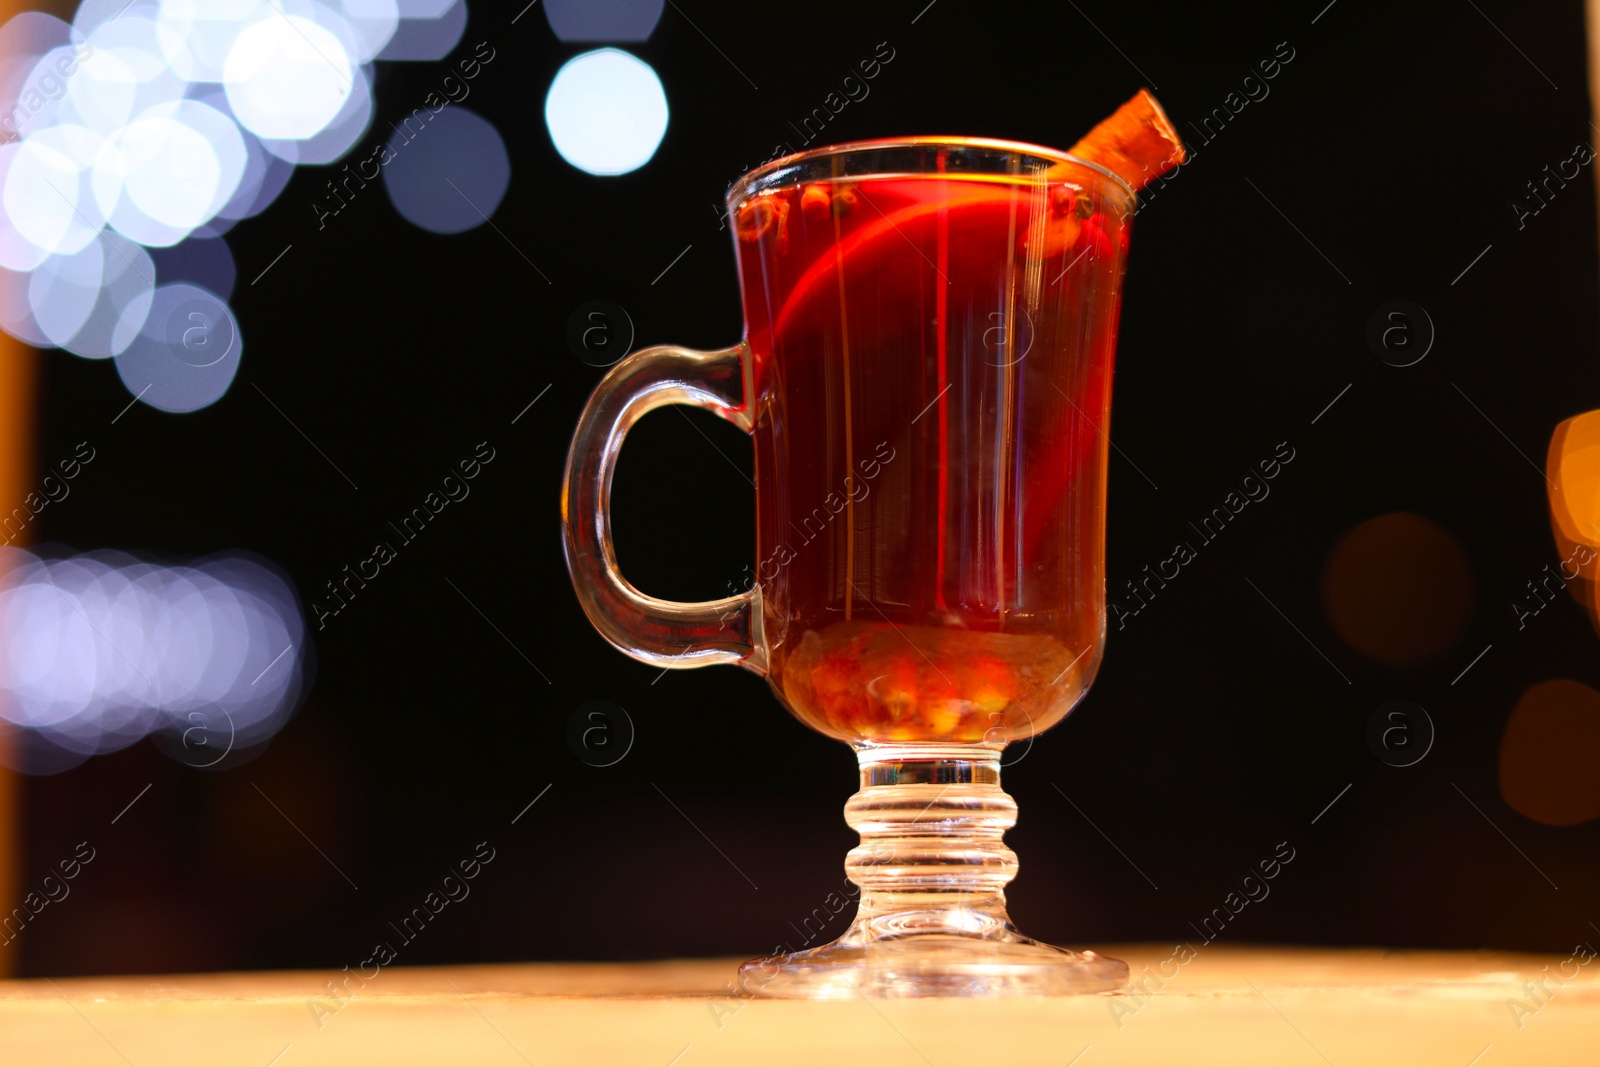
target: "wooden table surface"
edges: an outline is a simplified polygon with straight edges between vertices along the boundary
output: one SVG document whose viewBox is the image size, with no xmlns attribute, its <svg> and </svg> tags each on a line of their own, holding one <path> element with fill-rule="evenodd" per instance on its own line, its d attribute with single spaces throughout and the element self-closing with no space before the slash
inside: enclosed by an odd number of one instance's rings
<svg viewBox="0 0 1600 1067">
<path fill-rule="evenodd" d="M 1055 999 L 782 1001 L 738 998 L 728 992 L 737 960 L 692 960 L 629 964 L 541 964 L 385 969 L 341 1004 L 327 993 L 335 971 L 85 978 L 0 982 L 0 1063 L 8 1067 L 91 1065 L 142 1067 L 309 1067 L 313 1065 L 638 1065 L 642 1067 L 861 1063 L 941 1067 L 980 1063 L 1093 1067 L 1114 1064 L 1410 1065 L 1450 1067 L 1600 1063 L 1600 960 L 1580 964 L 1564 956 L 1204 946 L 1185 964 L 1171 962 L 1172 946 L 1136 945 L 1101 949 L 1126 960 L 1151 992 Z"/>
</svg>

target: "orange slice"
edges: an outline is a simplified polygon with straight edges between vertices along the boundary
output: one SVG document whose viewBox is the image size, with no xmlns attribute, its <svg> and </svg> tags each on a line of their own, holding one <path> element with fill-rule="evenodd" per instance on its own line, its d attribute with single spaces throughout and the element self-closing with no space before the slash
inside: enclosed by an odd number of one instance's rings
<svg viewBox="0 0 1600 1067">
<path fill-rule="evenodd" d="M 917 252 L 918 244 L 908 235 L 940 210 L 948 213 L 953 237 L 966 233 L 978 238 L 994 226 L 1004 224 L 999 214 L 1011 210 L 1016 190 L 975 183 L 965 187 L 958 181 L 937 201 L 926 201 L 885 213 L 812 263 L 790 293 L 775 331 L 781 337 L 788 332 L 787 328 L 812 316 L 819 294 L 831 300 L 836 292 L 838 271 L 876 271 L 886 261 Z M 1180 137 L 1153 95 L 1143 89 L 1072 147 L 1070 155 L 1106 167 L 1137 190 L 1185 160 L 1185 151 Z M 1051 258 L 1073 246 L 1078 234 L 1075 204 L 1051 202 L 1052 216 L 1063 216 L 1045 232 L 1041 252 Z M 781 224 L 789 209 L 787 198 L 780 197 L 770 204 L 762 197 L 746 205 L 741 220 L 750 215 L 751 230 L 740 235 L 752 241 L 765 232 L 773 219 Z"/>
<path fill-rule="evenodd" d="M 1165 172 L 1184 162 L 1186 155 L 1181 139 L 1154 96 L 1147 90 L 1140 91 L 1069 150 L 1069 154 L 1111 170 L 1137 191 Z"/>
<path fill-rule="evenodd" d="M 903 289 L 895 296 L 913 301 L 904 306 L 915 313 L 915 295 L 926 282 L 918 267 L 925 265 L 930 272 L 937 269 L 928 256 L 934 244 L 933 229 L 941 210 L 946 212 L 947 239 L 960 250 L 976 252 L 987 240 L 990 245 L 1006 233 L 1006 215 L 1017 201 L 1013 187 L 951 181 L 940 197 L 883 212 L 867 201 L 876 217 L 813 261 L 793 286 L 775 325 L 775 336 L 790 343 L 839 320 L 839 273 L 842 269 L 848 279 L 872 277 L 886 290 Z M 889 311 L 901 305 L 888 298 Z"/>
</svg>

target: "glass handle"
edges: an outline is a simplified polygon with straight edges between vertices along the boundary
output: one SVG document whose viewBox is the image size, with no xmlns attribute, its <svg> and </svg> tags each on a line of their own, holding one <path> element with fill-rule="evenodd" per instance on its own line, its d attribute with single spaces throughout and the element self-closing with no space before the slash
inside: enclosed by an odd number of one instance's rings
<svg viewBox="0 0 1600 1067">
<path fill-rule="evenodd" d="M 742 344 L 718 351 L 700 351 L 669 345 L 639 350 L 616 365 L 599 383 L 580 417 L 568 457 L 562 494 L 565 557 L 579 599 L 592 624 L 618 649 L 639 660 L 659 667 L 686 668 L 734 662 L 765 675 L 768 653 L 761 633 L 760 587 L 723 599 L 691 603 L 662 600 L 639 592 L 619 571 L 611 534 L 610 497 L 616 462 L 629 428 L 648 411 L 669 404 L 684 404 L 712 411 L 749 433 L 753 419 L 745 399 L 754 393 L 748 349 Z"/>
</svg>

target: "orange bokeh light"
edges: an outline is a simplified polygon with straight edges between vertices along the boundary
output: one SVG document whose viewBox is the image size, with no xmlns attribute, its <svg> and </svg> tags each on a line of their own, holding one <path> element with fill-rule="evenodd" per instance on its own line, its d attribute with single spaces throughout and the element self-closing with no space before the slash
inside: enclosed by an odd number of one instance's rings
<svg viewBox="0 0 1600 1067">
<path fill-rule="evenodd" d="M 1463 546 L 1453 534 L 1433 521 L 1411 513 L 1397 512 L 1367 520 L 1349 531 L 1332 550 L 1325 565 L 1322 582 L 1324 606 L 1335 631 L 1350 647 L 1378 662 L 1396 664 L 1428 659 L 1449 650 L 1458 640 L 1472 612 L 1476 597 L 1475 581 Z"/>
<path fill-rule="evenodd" d="M 1524 816 L 1547 825 L 1568 826 L 1600 817 L 1600 691 L 1572 680 L 1556 679 L 1535 684 L 1525 691 L 1513 710 L 1502 735 L 1499 762 L 1500 789 L 1507 804 Z"/>
<path fill-rule="evenodd" d="M 1591 411 L 1562 421 L 1553 433 L 1547 459 L 1547 475 L 1553 536 L 1564 565 L 1562 572 L 1570 593 L 1589 611 L 1591 619 L 1600 629 L 1600 551 L 1593 546 L 1600 545 L 1600 411 Z M 1567 576 L 1576 571 L 1575 579 Z"/>
</svg>

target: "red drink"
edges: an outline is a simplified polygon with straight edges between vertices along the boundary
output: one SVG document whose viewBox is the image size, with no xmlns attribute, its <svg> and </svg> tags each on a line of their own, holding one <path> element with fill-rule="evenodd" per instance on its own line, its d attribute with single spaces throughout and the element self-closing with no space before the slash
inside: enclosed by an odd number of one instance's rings
<svg viewBox="0 0 1600 1067">
<path fill-rule="evenodd" d="M 1119 184 L 1085 166 L 1028 175 L 944 173 L 840 178 L 756 193 L 736 211 L 741 282 L 753 362 L 758 500 L 757 567 L 770 681 L 792 712 L 821 731 L 849 741 L 998 741 L 1029 736 L 1062 719 L 1086 690 L 1101 655 L 1104 613 L 1103 538 L 1109 396 L 1130 199 Z"/>
</svg>

